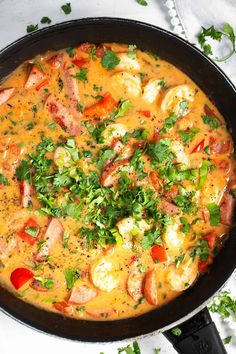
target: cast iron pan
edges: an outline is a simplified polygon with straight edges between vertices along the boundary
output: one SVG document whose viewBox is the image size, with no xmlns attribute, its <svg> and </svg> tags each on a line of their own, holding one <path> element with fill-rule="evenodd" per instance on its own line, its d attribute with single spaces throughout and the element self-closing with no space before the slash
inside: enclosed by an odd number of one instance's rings
<svg viewBox="0 0 236 354">
<path fill-rule="evenodd" d="M 66 318 L 59 314 L 45 311 L 24 302 L 0 287 L 0 306 L 5 313 L 25 324 L 46 333 L 75 340 L 96 342 L 113 341 L 144 335 L 158 330 L 163 332 L 174 343 L 174 347 L 181 353 L 208 353 L 215 354 L 226 353 L 215 327 L 207 310 L 203 310 L 209 300 L 225 283 L 232 274 L 236 266 L 236 238 L 234 227 L 225 246 L 217 257 L 209 273 L 201 277 L 195 285 L 167 305 L 137 317 L 113 321 L 91 321 Z M 22 62 L 34 56 L 47 50 L 56 50 L 74 45 L 80 42 L 91 42 L 95 43 L 108 42 L 117 42 L 137 45 L 140 49 L 153 51 L 182 70 L 200 86 L 216 105 L 225 118 L 229 128 L 235 140 L 236 134 L 236 94 L 235 87 L 220 69 L 197 49 L 182 39 L 160 28 L 147 24 L 131 20 L 111 18 L 88 18 L 63 23 L 38 31 L 18 40 L 0 52 L 0 79 L 11 73 Z M 182 335 L 178 337 L 173 336 L 169 330 L 177 324 L 182 330 Z"/>
</svg>

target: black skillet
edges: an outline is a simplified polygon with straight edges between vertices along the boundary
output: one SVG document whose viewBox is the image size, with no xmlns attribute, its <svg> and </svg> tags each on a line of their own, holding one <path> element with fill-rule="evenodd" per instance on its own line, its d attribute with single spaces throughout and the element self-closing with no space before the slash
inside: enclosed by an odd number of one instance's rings
<svg viewBox="0 0 236 354">
<path fill-rule="evenodd" d="M 224 247 L 216 259 L 209 273 L 201 277 L 195 285 L 167 305 L 140 316 L 114 321 L 91 321 L 66 318 L 59 314 L 42 310 L 24 302 L 4 289 L 0 288 L 0 306 L 5 313 L 25 324 L 46 333 L 75 340 L 95 342 L 101 342 L 114 341 L 143 335 L 156 331 L 164 332 L 165 336 L 173 343 L 175 348 L 179 353 L 216 354 L 226 353 L 215 326 L 205 306 L 216 292 L 222 287 L 232 274 L 236 266 L 236 242 L 235 227 L 230 231 L 230 236 Z M 197 49 L 182 39 L 169 32 L 154 26 L 131 20 L 111 18 L 87 18 L 63 23 L 38 31 L 16 41 L 0 52 L 0 80 L 10 73 L 22 62 L 38 54 L 50 50 L 56 50 L 83 42 L 99 43 L 104 42 L 117 42 L 137 45 L 140 49 L 152 51 L 164 59 L 172 63 L 194 80 L 216 105 L 225 118 L 234 138 L 236 134 L 236 89 L 222 71 L 210 60 Z M 169 329 L 177 325 L 182 329 L 182 334 L 178 337 L 173 335 Z"/>
</svg>

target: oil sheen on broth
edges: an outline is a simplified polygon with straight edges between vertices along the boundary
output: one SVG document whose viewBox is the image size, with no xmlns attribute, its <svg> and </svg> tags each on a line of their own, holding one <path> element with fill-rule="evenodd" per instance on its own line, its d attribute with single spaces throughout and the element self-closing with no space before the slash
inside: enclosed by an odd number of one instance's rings
<svg viewBox="0 0 236 354">
<path fill-rule="evenodd" d="M 0 97 L 1 136 L 0 143 L 0 219 L 0 284 L 23 300 L 42 308 L 78 318 L 109 320 L 139 315 L 168 302 L 192 286 L 199 276 L 208 270 L 226 238 L 231 222 L 235 191 L 233 144 L 223 118 L 216 108 L 190 78 L 171 64 L 148 52 L 142 52 L 135 47 L 112 43 L 99 45 L 85 43 L 59 52 L 48 52 L 22 64 L 1 84 Z"/>
</svg>

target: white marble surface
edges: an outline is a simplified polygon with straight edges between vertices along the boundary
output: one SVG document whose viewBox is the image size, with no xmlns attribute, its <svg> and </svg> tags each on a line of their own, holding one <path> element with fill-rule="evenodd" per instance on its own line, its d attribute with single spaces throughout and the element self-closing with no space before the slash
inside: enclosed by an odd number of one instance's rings
<svg viewBox="0 0 236 354">
<path fill-rule="evenodd" d="M 40 19 L 44 16 L 49 16 L 52 20 L 52 24 L 67 20 L 85 17 L 102 16 L 110 16 L 136 19 L 153 24 L 171 30 L 168 14 L 162 0 L 148 0 L 149 6 L 145 7 L 140 6 L 133 0 L 50 0 L 0 0 L 0 48 L 2 48 L 16 39 L 26 34 L 26 25 L 33 23 L 40 23 Z M 98 354 L 103 351 L 106 354 L 117 354 L 117 348 L 128 345 L 132 340 L 107 344 L 92 344 L 69 341 L 50 336 L 37 332 L 18 323 L 4 314 L 0 312 L 0 354 L 38 354 L 54 352 L 61 354 L 66 352 L 82 354 Z M 165 338 L 161 334 L 158 334 L 138 340 L 143 354 L 154 354 L 154 348 L 161 348 L 161 353 L 174 354 L 175 352 Z M 216 321 L 217 326 L 223 338 L 233 333 L 232 330 L 226 325 L 222 323 L 217 316 L 213 316 Z M 66 15 L 60 10 L 60 6 L 70 1 L 73 9 L 71 15 Z M 236 354 L 236 341 L 234 337 L 233 342 L 226 347 L 229 354 Z M 232 280 L 228 286 L 235 294 L 235 280 Z"/>
</svg>

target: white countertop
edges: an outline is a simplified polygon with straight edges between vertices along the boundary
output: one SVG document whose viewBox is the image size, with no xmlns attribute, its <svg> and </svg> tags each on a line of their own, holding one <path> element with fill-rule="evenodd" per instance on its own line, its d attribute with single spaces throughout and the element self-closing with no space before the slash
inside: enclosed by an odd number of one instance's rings
<svg viewBox="0 0 236 354">
<path fill-rule="evenodd" d="M 55 0 L 51 1 L 45 0 L 0 0 L 0 49 L 22 36 L 26 34 L 26 26 L 31 23 L 35 24 L 40 23 L 40 19 L 44 16 L 51 18 L 53 24 L 64 21 L 78 18 L 100 16 L 107 16 L 128 18 L 135 19 L 150 23 L 166 29 L 171 30 L 168 14 L 162 0 L 147 0 L 149 5 L 145 7 L 138 5 L 135 0 Z M 31 354 L 54 353 L 61 354 L 65 352 L 83 354 L 100 354 L 101 351 L 107 354 L 117 354 L 117 348 L 125 346 L 133 342 L 132 340 L 107 344 L 92 344 L 69 341 L 43 334 L 22 325 L 0 312 L 0 354 Z M 143 354 L 154 354 L 154 348 L 161 348 L 161 354 L 164 353 L 172 354 L 176 353 L 161 333 L 138 340 Z M 218 316 L 213 316 L 222 338 L 232 334 L 232 332 L 226 324 L 219 320 Z M 72 11 L 70 15 L 65 15 L 60 8 L 65 2 L 70 2 L 72 6 Z M 226 347 L 229 354 L 236 354 L 236 340 L 234 338 L 231 344 Z M 236 292 L 235 279 L 227 286 L 231 291 Z"/>
</svg>

